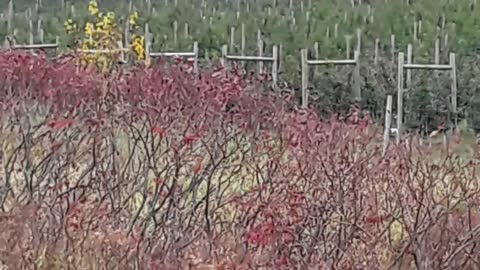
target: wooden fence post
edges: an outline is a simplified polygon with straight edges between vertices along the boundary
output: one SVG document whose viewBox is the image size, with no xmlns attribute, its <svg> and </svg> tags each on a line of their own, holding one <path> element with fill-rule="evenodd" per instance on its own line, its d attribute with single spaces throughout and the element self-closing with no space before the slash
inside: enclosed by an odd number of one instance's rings
<svg viewBox="0 0 480 270">
<path fill-rule="evenodd" d="M 302 49 L 301 52 L 301 66 L 302 86 L 302 107 L 307 109 L 308 105 L 308 77 L 308 50 L 306 49 Z"/>
<path fill-rule="evenodd" d="M 145 62 L 147 63 L 151 63 L 151 59 L 150 55 L 151 43 L 150 45 L 151 39 L 150 40 L 149 26 L 147 22 L 145 25 L 145 35 L 144 39 L 145 49 Z"/>
<path fill-rule="evenodd" d="M 457 86 L 456 65 L 456 57 L 455 53 L 450 53 L 449 56 L 449 63 L 451 67 L 451 98 L 452 112 L 454 117 L 454 121 L 455 127 L 456 127 L 458 123 L 457 110 Z"/>
<path fill-rule="evenodd" d="M 413 48 L 412 44 L 408 44 L 407 49 L 407 64 L 412 64 L 413 60 Z M 407 88 L 411 87 L 412 74 L 411 69 L 407 69 L 406 73 L 406 83 L 405 87 Z"/>
<path fill-rule="evenodd" d="M 345 35 L 346 47 L 346 57 L 344 58 L 349 59 L 350 59 L 350 49 L 351 51 L 350 44 L 351 36 L 349 35 Z"/>
<path fill-rule="evenodd" d="M 380 39 L 376 38 L 375 41 L 374 58 L 374 63 L 377 67 L 379 60 L 379 51 L 380 43 Z"/>
<path fill-rule="evenodd" d="M 353 85 L 354 97 L 357 102 L 360 102 L 361 100 L 361 95 L 360 76 L 360 51 L 356 50 L 354 53 L 354 62 L 355 60 L 354 74 L 353 78 L 354 80 Z"/>
<path fill-rule="evenodd" d="M 257 33 L 257 42 L 258 56 L 261 57 L 263 56 L 263 44 L 262 35 L 260 30 L 258 30 Z M 263 63 L 264 62 L 260 61 L 258 63 L 258 70 L 259 74 L 263 74 Z"/>
<path fill-rule="evenodd" d="M 390 139 L 391 128 L 392 112 L 392 95 L 388 95 L 387 98 L 386 108 L 385 115 L 385 122 L 383 144 L 383 148 L 382 155 L 385 156 L 387 151 Z"/>
<path fill-rule="evenodd" d="M 220 60 L 222 67 L 227 68 L 227 61 L 228 47 L 227 45 L 223 45 L 222 48 L 222 56 Z"/>
<path fill-rule="evenodd" d="M 198 62 L 199 52 L 198 43 L 196 40 L 193 44 L 193 51 L 195 56 L 194 57 L 193 70 L 195 74 L 198 74 L 199 70 L 198 66 Z"/>
<path fill-rule="evenodd" d="M 398 65 L 397 86 L 397 143 L 400 143 L 402 132 L 403 126 L 402 128 L 403 118 L 403 91 L 404 93 L 403 85 L 404 87 L 403 80 L 403 75 L 404 67 L 403 69 L 404 61 L 404 54 L 403 52 L 399 52 L 398 57 Z"/>
<path fill-rule="evenodd" d="M 319 50 L 319 46 L 318 42 L 315 42 L 314 45 L 314 51 L 315 59 L 319 59 L 319 54 L 320 54 Z M 314 74 L 318 74 L 318 66 L 316 66 L 315 65 Z"/>
<path fill-rule="evenodd" d="M 272 55 L 273 59 L 272 68 L 272 76 L 273 84 L 274 88 L 276 88 L 278 84 L 278 60 L 279 56 L 278 53 L 278 49 L 277 45 L 274 45 L 272 49 Z"/>
<path fill-rule="evenodd" d="M 438 38 L 435 40 L 434 51 L 434 63 L 438 65 L 440 64 L 440 41 Z M 438 77 L 438 73 L 439 72 L 435 71 L 435 76 Z"/>
<path fill-rule="evenodd" d="M 235 35 L 235 28 L 233 25 L 230 29 L 230 51 L 232 52 L 234 51 Z"/>
</svg>

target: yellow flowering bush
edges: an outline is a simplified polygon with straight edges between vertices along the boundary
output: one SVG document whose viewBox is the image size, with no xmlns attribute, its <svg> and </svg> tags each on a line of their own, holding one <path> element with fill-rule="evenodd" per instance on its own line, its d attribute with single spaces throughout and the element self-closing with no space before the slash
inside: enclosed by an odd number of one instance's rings
<svg viewBox="0 0 480 270">
<path fill-rule="evenodd" d="M 77 25 L 72 19 L 68 19 L 65 23 L 65 29 L 68 34 L 73 35 L 77 32 L 80 38 L 79 42 L 81 50 L 84 54 L 81 61 L 83 65 L 89 65 L 94 64 L 103 72 L 107 72 L 120 60 L 121 56 L 125 55 L 129 53 L 134 54 L 137 60 L 145 60 L 144 49 L 144 36 L 133 34 L 131 43 L 127 48 L 123 48 L 118 44 L 122 42 L 122 30 L 117 23 L 117 17 L 114 12 L 102 12 L 99 7 L 97 1 L 89 1 L 88 10 L 90 17 L 83 27 L 83 33 L 78 33 L 78 29 Z M 134 32 L 141 28 L 138 27 L 138 11 L 127 17 L 130 24 L 129 32 Z"/>
</svg>

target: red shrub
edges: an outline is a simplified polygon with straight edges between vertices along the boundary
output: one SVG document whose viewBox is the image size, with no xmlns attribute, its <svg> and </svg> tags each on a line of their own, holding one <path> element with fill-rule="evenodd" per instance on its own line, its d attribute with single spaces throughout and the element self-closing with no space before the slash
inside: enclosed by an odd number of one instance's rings
<svg viewBox="0 0 480 270">
<path fill-rule="evenodd" d="M 479 258 L 479 187 L 476 173 L 477 159 L 466 164 L 453 155 L 436 162 L 419 146 L 412 143 L 395 146 L 384 158 L 377 143 L 380 136 L 368 118 L 362 118 L 354 110 L 349 118 L 320 119 L 315 112 L 297 109 L 291 101 L 252 87 L 256 83 L 222 70 L 196 76 L 180 62 L 171 67 L 137 68 L 117 71 L 107 77 L 78 69 L 72 62 L 50 62 L 42 57 L 7 52 L 0 54 L 1 153 L 0 220 L 0 261 L 13 269 L 99 268 L 112 269 L 364 269 L 477 269 Z"/>
</svg>

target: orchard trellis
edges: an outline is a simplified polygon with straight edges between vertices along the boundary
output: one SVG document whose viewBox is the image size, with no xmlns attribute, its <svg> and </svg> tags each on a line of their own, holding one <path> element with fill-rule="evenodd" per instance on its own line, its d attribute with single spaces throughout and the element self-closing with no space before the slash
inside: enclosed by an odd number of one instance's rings
<svg viewBox="0 0 480 270">
<path fill-rule="evenodd" d="M 354 59 L 328 60 L 312 60 L 308 59 L 308 50 L 304 48 L 301 52 L 301 64 L 302 84 L 301 88 L 302 94 L 302 105 L 304 108 L 308 107 L 309 97 L 309 66 L 332 65 L 342 66 L 343 65 L 354 66 L 353 87 L 353 95 L 357 101 L 361 99 L 360 74 L 360 52 L 357 50 L 354 51 Z"/>
<path fill-rule="evenodd" d="M 278 48 L 275 44 L 272 48 L 272 56 L 270 57 L 260 55 L 258 56 L 250 56 L 232 55 L 228 55 L 228 46 L 223 44 L 222 51 L 222 55 L 221 62 L 222 66 L 226 67 L 228 66 L 227 61 L 239 61 L 243 62 L 248 61 L 252 61 L 262 65 L 259 65 L 259 73 L 263 73 L 263 67 L 263 63 L 271 63 L 272 71 L 271 70 L 273 84 L 276 86 L 278 81 L 278 75 L 279 55 Z"/>
<path fill-rule="evenodd" d="M 411 63 L 411 58 L 409 57 L 409 63 L 405 63 L 405 56 L 403 52 L 398 53 L 398 59 L 397 92 L 397 143 L 400 142 L 403 126 L 403 97 L 405 92 L 404 83 L 404 72 L 411 70 L 423 70 L 446 71 L 450 71 L 451 87 L 451 94 L 450 99 L 451 111 L 453 114 L 455 119 L 453 124 L 457 125 L 457 88 L 456 65 L 456 58 L 455 53 L 450 52 L 449 57 L 449 64 L 419 64 Z M 411 50 L 411 46 L 409 46 L 409 53 Z M 439 59 L 436 55 L 436 62 L 438 58 Z"/>
<path fill-rule="evenodd" d="M 198 57 L 199 51 L 198 42 L 195 41 L 193 44 L 193 50 L 189 52 L 151 52 L 152 39 L 148 24 L 146 24 L 145 27 L 145 54 L 146 60 L 147 62 L 151 62 L 151 58 L 156 57 L 177 57 L 192 58 L 193 60 L 193 69 L 194 73 L 198 73 Z"/>
</svg>

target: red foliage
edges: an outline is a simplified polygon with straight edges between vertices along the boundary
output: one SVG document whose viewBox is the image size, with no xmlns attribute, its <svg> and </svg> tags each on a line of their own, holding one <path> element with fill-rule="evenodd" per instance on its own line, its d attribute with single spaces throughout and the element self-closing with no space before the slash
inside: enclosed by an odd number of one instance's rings
<svg viewBox="0 0 480 270">
<path fill-rule="evenodd" d="M 53 61 L 23 53 L 0 52 L 0 95 L 2 132 L 16 135 L 1 154 L 2 172 L 0 178 L 6 185 L 0 196 L 0 259 L 12 269 L 28 268 L 42 260 L 44 269 L 54 269 L 60 263 L 65 268 L 86 269 L 93 266 L 79 259 L 89 257 L 98 269 L 410 269 L 476 269 L 480 243 L 479 213 L 480 209 L 480 189 L 475 168 L 479 163 L 476 159 L 466 165 L 454 156 L 448 156 L 438 164 L 432 162 L 422 148 L 414 143 L 397 145 L 384 157 L 376 142 L 382 135 L 373 128 L 369 117 L 363 117 L 354 109 L 348 118 L 321 119 L 314 111 L 299 109 L 289 100 L 256 88 L 256 81 L 222 70 L 196 75 L 180 61 L 170 67 L 134 68 L 116 71 L 106 76 L 79 69 L 70 61 Z M 42 124 L 29 122 L 36 113 L 52 120 Z"/>
</svg>

